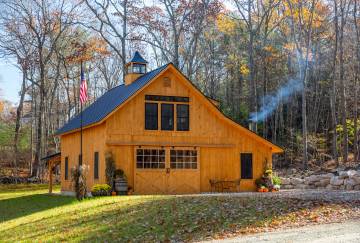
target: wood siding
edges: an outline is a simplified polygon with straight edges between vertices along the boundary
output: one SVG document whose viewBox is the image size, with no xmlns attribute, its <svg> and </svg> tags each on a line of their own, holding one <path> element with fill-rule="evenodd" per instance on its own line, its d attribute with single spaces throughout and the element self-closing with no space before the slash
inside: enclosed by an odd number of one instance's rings
<svg viewBox="0 0 360 243">
<path fill-rule="evenodd" d="M 128 184 L 134 188 L 135 192 L 144 193 L 144 185 L 137 189 L 135 181 L 137 176 L 144 177 L 144 173 L 136 175 L 138 171 L 135 167 L 135 149 L 139 146 L 155 146 L 168 148 L 172 146 L 181 147 L 194 147 L 199 150 L 198 157 L 199 168 L 195 177 L 199 184 L 199 191 L 203 192 L 210 191 L 209 179 L 215 179 L 234 180 L 240 178 L 240 153 L 253 153 L 253 174 L 255 178 L 241 181 L 240 189 L 246 191 L 255 189 L 254 180 L 262 175 L 265 162 L 271 166 L 273 152 L 268 144 L 262 142 L 250 132 L 244 129 L 240 129 L 220 115 L 216 107 L 202 96 L 173 68 L 169 68 L 125 104 L 107 118 L 105 123 L 84 130 L 84 162 L 91 160 L 88 181 L 89 188 L 95 183 L 105 183 L 104 171 L 105 167 L 104 155 L 106 151 L 111 151 L 114 155 L 117 168 L 123 169 L 128 179 Z M 160 95 L 190 97 L 190 131 L 161 131 L 160 120 L 160 106 L 159 109 L 159 131 L 153 131 L 145 130 L 144 118 L 145 100 L 145 95 Z M 69 155 L 69 168 L 73 167 L 79 153 L 79 132 L 61 136 L 62 160 Z M 173 183 L 187 177 L 185 174 L 175 173 L 167 182 L 163 179 L 169 188 L 160 192 L 164 193 L 186 193 L 186 189 L 175 189 L 180 183 Z M 93 182 L 93 151 L 99 151 L 99 182 Z M 149 173 L 145 180 L 154 180 L 162 177 L 164 172 L 157 172 Z M 71 190 L 69 183 L 64 181 L 62 175 L 62 189 Z M 170 87 L 168 82 L 164 84 L 164 77 L 171 79 Z M 197 192 L 190 187 L 187 192 Z M 154 193 L 149 188 L 149 193 Z"/>
</svg>

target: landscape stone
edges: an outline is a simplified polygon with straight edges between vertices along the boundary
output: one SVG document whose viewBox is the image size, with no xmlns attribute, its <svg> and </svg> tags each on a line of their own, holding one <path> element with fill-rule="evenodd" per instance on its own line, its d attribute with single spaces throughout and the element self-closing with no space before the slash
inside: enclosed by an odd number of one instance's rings
<svg viewBox="0 0 360 243">
<path fill-rule="evenodd" d="M 346 172 L 348 171 L 340 171 L 339 174 L 339 179 L 345 179 L 349 177 L 348 173 Z"/>
<path fill-rule="evenodd" d="M 339 186 L 343 184 L 344 182 L 344 180 L 339 178 L 340 177 L 334 176 L 336 177 L 332 177 L 330 181 L 330 184 L 335 186 Z"/>
</svg>

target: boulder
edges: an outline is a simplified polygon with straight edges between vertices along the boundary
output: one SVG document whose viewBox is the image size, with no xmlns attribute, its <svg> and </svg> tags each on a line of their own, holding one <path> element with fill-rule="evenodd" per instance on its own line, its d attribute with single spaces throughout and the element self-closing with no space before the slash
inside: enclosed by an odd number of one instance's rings
<svg viewBox="0 0 360 243">
<path fill-rule="evenodd" d="M 354 185 L 354 190 L 360 190 L 360 185 L 356 185 L 355 187 Z"/>
<path fill-rule="evenodd" d="M 331 178 L 330 183 L 330 184 L 334 186 L 338 186 L 343 185 L 344 181 L 344 179 L 340 179 L 340 177 L 336 176 L 335 176 Z"/>
<path fill-rule="evenodd" d="M 299 178 L 291 178 L 291 184 L 294 185 L 303 184 L 304 182 L 304 180 Z"/>
<path fill-rule="evenodd" d="M 290 179 L 288 178 L 280 178 L 282 183 L 282 185 L 287 185 L 291 184 Z"/>
<path fill-rule="evenodd" d="M 326 173 L 328 174 L 324 174 L 320 176 L 324 179 L 329 179 L 330 180 L 333 176 L 334 178 L 334 174 L 332 173 Z"/>
<path fill-rule="evenodd" d="M 339 174 L 339 179 L 345 179 L 349 177 L 348 172 L 346 171 L 340 171 Z"/>
<path fill-rule="evenodd" d="M 360 183 L 356 183 L 358 182 L 352 179 L 345 179 L 344 182 L 345 185 L 354 186 L 360 184 Z"/>
<path fill-rule="evenodd" d="M 303 184 L 298 184 L 294 186 L 296 187 L 294 188 L 299 189 L 308 189 L 307 185 Z"/>
<path fill-rule="evenodd" d="M 340 185 L 339 188 L 341 190 L 345 190 L 346 186 L 344 185 Z"/>
<path fill-rule="evenodd" d="M 333 190 L 333 186 L 330 184 L 329 183 L 326 187 L 327 190 Z"/>
<path fill-rule="evenodd" d="M 348 184 L 347 184 L 345 188 L 347 189 L 345 190 L 353 190 L 354 187 Z"/>
<path fill-rule="evenodd" d="M 350 178 L 354 176 L 360 176 L 360 172 L 359 174 L 356 170 L 350 170 L 348 171 L 347 172 L 349 178 Z"/>
<path fill-rule="evenodd" d="M 282 185 L 282 188 L 285 189 L 294 189 L 294 186 L 289 184 L 290 185 Z"/>
</svg>

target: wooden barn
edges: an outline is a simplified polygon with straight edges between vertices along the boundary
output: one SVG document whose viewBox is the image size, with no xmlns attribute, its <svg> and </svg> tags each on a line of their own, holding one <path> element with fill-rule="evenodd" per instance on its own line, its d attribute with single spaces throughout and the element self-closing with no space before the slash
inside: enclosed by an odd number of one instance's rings
<svg viewBox="0 0 360 243">
<path fill-rule="evenodd" d="M 127 177 L 128 183 L 133 189 L 135 194 L 175 194 L 209 192 L 212 188 L 210 181 L 240 182 L 236 190 L 245 191 L 256 190 L 254 180 L 262 175 L 265 166 L 271 166 L 273 153 L 282 153 L 282 149 L 226 117 L 218 108 L 218 102 L 208 98 L 203 94 L 171 63 L 165 65 L 151 71 L 147 72 L 147 63 L 137 51 L 133 58 L 127 65 L 127 72 L 124 83 L 108 91 L 82 112 L 83 122 L 83 163 L 88 165 L 87 182 L 89 190 L 95 184 L 105 183 L 105 155 L 111 151 L 116 162 L 116 167 L 123 170 Z M 57 132 L 61 139 L 61 190 L 65 193 L 73 191 L 70 170 L 80 162 L 80 114 L 72 119 Z"/>
</svg>

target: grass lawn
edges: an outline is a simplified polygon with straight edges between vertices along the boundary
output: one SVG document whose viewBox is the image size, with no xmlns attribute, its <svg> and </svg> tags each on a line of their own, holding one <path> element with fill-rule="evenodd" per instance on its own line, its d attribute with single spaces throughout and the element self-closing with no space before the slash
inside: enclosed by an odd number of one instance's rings
<svg viewBox="0 0 360 243">
<path fill-rule="evenodd" d="M 126 241 L 140 242 L 145 241 L 192 241 L 215 238 L 220 238 L 243 233 L 262 231 L 282 227 L 291 227 L 311 223 L 327 222 L 360 216 L 359 203 L 347 204 L 328 204 L 323 202 L 307 201 L 290 199 L 246 198 L 223 196 L 124 196 L 93 198 L 79 202 L 71 197 L 46 195 L 47 185 L 19 185 L 17 186 L 0 186 L 0 242 L 29 241 Z"/>
</svg>

